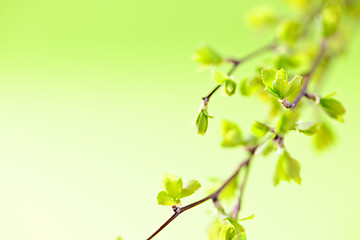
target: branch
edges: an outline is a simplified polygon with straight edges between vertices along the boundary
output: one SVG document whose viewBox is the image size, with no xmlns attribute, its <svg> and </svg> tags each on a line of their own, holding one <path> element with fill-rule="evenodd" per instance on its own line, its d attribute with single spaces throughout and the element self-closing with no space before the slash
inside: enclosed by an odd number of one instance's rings
<svg viewBox="0 0 360 240">
<path fill-rule="evenodd" d="M 246 169 L 245 175 L 242 184 L 240 186 L 240 194 L 238 200 L 238 202 L 234 209 L 232 213 L 232 217 L 235 219 L 237 219 L 240 211 L 243 197 L 244 193 L 244 189 L 248 178 L 249 172 L 249 164 Z M 250 161 L 249 162 L 250 164 Z"/>
<path fill-rule="evenodd" d="M 183 207 L 175 206 L 177 205 L 173 206 L 173 208 L 174 214 L 150 236 L 147 240 L 150 240 L 160 232 L 169 224 L 182 213 L 207 201 L 211 199 L 213 200 L 215 207 L 221 210 L 222 208 L 220 204 L 218 199 L 219 195 L 232 180 L 237 177 L 240 171 L 243 167 L 248 167 L 249 164 L 254 155 L 256 150 L 259 145 L 257 145 L 249 150 L 250 156 L 245 160 L 239 164 L 239 165 L 233 174 L 213 193 L 204 198 Z"/>
<path fill-rule="evenodd" d="M 287 108 L 291 108 L 295 110 L 303 96 L 304 96 L 310 99 L 315 99 L 314 95 L 308 93 L 307 91 L 308 85 L 312 76 L 319 65 L 325 54 L 326 50 L 326 40 L 324 39 L 321 43 L 321 48 L 319 53 L 314 61 L 312 66 L 310 70 L 304 77 L 304 83 L 299 93 L 293 101 L 291 104 L 289 101 L 283 101 L 283 105 Z"/>
<path fill-rule="evenodd" d="M 228 71 L 227 75 L 229 75 L 229 76 L 234 73 L 234 72 L 241 63 L 261 54 L 276 47 L 276 43 L 272 43 L 254 51 L 242 58 L 237 60 L 232 58 L 227 59 L 227 61 L 233 64 L 232 68 Z M 209 102 L 210 98 L 221 86 L 222 85 L 217 85 L 207 96 L 202 98 L 205 102 Z"/>
</svg>

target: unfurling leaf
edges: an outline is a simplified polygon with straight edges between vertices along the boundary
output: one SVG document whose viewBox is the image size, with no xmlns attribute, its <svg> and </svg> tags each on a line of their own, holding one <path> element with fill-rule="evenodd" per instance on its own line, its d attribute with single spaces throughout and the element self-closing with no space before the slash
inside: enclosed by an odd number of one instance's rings
<svg viewBox="0 0 360 240">
<path fill-rule="evenodd" d="M 241 224 L 239 224 L 237 220 L 232 218 L 227 218 L 223 219 L 229 222 L 229 224 L 225 224 L 222 228 L 220 232 L 220 239 L 223 240 L 246 240 L 246 237 L 245 230 Z"/>
<path fill-rule="evenodd" d="M 183 189 L 181 194 L 181 198 L 183 198 L 191 195 L 201 187 L 201 184 L 196 180 L 190 180 Z"/>
<path fill-rule="evenodd" d="M 318 131 L 319 124 L 318 123 L 310 122 L 304 122 L 300 121 L 298 122 L 297 122 L 295 127 L 297 131 L 298 131 L 308 136 L 311 136 L 317 133 Z"/>
<path fill-rule="evenodd" d="M 221 71 L 217 70 L 213 70 L 212 73 L 212 77 L 219 85 L 223 84 L 224 81 L 230 78 L 229 76 Z"/>
<path fill-rule="evenodd" d="M 225 93 L 229 96 L 233 96 L 231 95 L 235 94 L 236 88 L 236 82 L 230 79 L 228 79 L 224 81 L 224 87 Z"/>
<path fill-rule="evenodd" d="M 257 121 L 252 125 L 252 126 L 251 130 L 253 134 L 257 137 L 261 137 L 268 133 L 268 132 L 270 129 L 270 127 L 265 124 L 261 123 Z"/>
<path fill-rule="evenodd" d="M 237 146 L 242 145 L 243 141 L 243 138 L 242 133 L 240 129 L 237 124 L 234 123 L 226 120 L 224 120 L 222 121 L 221 130 L 223 138 L 223 142 L 222 140 L 221 145 L 223 147 L 233 147 Z"/>
<path fill-rule="evenodd" d="M 302 77 L 298 75 L 295 75 L 292 80 L 288 83 L 288 77 L 286 71 L 283 69 L 278 70 L 278 71 L 274 69 L 264 69 L 261 74 L 263 82 L 266 87 L 265 89 L 273 95 L 281 100 L 286 98 L 290 96 L 296 92 L 300 90 L 301 86 Z"/>
<path fill-rule="evenodd" d="M 157 200 L 158 204 L 167 206 L 178 205 L 181 203 L 180 199 L 191 195 L 202 186 L 200 184 L 197 180 L 191 180 L 184 188 L 183 186 L 183 182 L 181 178 L 177 178 L 175 175 L 169 174 L 165 174 L 164 178 L 162 182 L 163 186 L 165 190 L 164 191 L 160 191 L 157 196 Z"/>
<path fill-rule="evenodd" d="M 343 115 L 344 115 L 346 111 L 342 104 L 339 101 L 332 98 L 324 97 L 326 98 L 321 98 L 319 104 L 325 111 L 329 116 L 341 122 L 344 122 Z"/>
<path fill-rule="evenodd" d="M 207 130 L 208 126 L 208 118 L 209 118 L 205 111 L 202 109 L 198 114 L 196 119 L 195 122 L 195 126 L 197 134 L 200 135 L 204 136 Z"/>
<path fill-rule="evenodd" d="M 281 180 L 290 182 L 291 179 L 300 185 L 301 183 L 301 179 L 300 174 L 301 166 L 299 162 L 290 156 L 288 152 L 284 151 L 279 157 L 276 167 L 276 168 L 273 181 L 274 181 L 274 185 L 277 186 L 280 182 Z"/>
<path fill-rule="evenodd" d="M 221 63 L 222 61 L 222 59 L 220 55 L 211 48 L 205 44 L 200 44 L 195 51 L 192 58 L 194 62 L 195 61 L 198 62 L 205 66 L 212 65 L 217 65 Z"/>
</svg>

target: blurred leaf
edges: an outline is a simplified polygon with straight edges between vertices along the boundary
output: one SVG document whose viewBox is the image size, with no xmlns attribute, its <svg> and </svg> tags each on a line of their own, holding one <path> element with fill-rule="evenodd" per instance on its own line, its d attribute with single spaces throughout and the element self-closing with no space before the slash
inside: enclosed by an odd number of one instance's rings
<svg viewBox="0 0 360 240">
<path fill-rule="evenodd" d="M 300 121 L 296 123 L 296 130 L 308 136 L 311 136 L 317 133 L 318 131 L 319 124 L 318 123 L 310 122 L 304 122 Z"/>
<path fill-rule="evenodd" d="M 330 147 L 331 146 L 335 143 L 335 137 L 333 132 L 330 126 L 325 123 L 322 123 L 319 128 L 317 133 L 314 138 L 314 144 L 317 150 L 323 150 Z"/>
<path fill-rule="evenodd" d="M 233 147 L 237 146 L 242 145 L 243 141 L 243 138 L 242 133 L 240 129 L 237 124 L 234 123 L 223 119 L 221 127 L 223 139 L 221 143 L 221 146 L 224 147 Z"/>
<path fill-rule="evenodd" d="M 335 4 L 329 4 L 322 10 L 321 15 L 321 20 L 323 31 L 323 36 L 325 37 L 329 37 L 334 34 L 337 30 L 340 22 L 341 16 L 341 11 L 339 5 Z"/>
<path fill-rule="evenodd" d="M 239 87 L 241 95 L 245 96 L 249 96 L 253 94 L 257 91 L 262 88 L 262 80 L 257 76 L 250 78 L 246 78 L 240 83 L 240 87 Z"/>
<path fill-rule="evenodd" d="M 239 221 L 252 220 L 254 219 L 255 215 L 253 214 L 249 216 L 238 220 Z"/>
<path fill-rule="evenodd" d="M 278 38 L 286 43 L 291 45 L 295 43 L 299 37 L 301 32 L 301 27 L 299 23 L 295 21 L 291 20 L 284 20 L 278 25 L 277 30 L 277 36 Z"/>
<path fill-rule="evenodd" d="M 233 240 L 234 236 L 235 238 L 236 232 L 236 231 L 233 225 L 229 224 L 223 226 L 220 232 L 220 239 L 223 240 Z"/>
<path fill-rule="evenodd" d="M 249 25 L 254 28 L 258 30 L 261 30 L 269 27 L 275 24 L 278 20 L 278 18 L 273 8 L 267 5 L 262 5 L 255 8 L 248 12 L 247 16 L 246 14 L 246 19 Z"/>
<path fill-rule="evenodd" d="M 176 200 L 180 199 L 181 194 L 183 187 L 183 182 L 181 178 L 177 178 L 175 175 L 169 174 L 165 174 L 165 175 L 163 179 L 163 185 L 166 191 L 170 197 Z"/>
<path fill-rule="evenodd" d="M 279 157 L 276 167 L 275 173 L 274 176 L 274 185 L 277 186 L 280 182 L 281 180 L 290 182 L 291 179 L 300 185 L 301 183 L 301 179 L 300 174 L 301 166 L 299 162 L 291 157 L 287 151 L 284 151 Z"/>
<path fill-rule="evenodd" d="M 298 113 L 294 111 L 288 110 L 289 111 L 285 111 L 280 117 L 278 121 L 277 126 L 276 128 L 278 133 L 283 134 L 287 133 L 290 130 L 295 129 L 296 123 L 298 117 Z"/>
<path fill-rule="evenodd" d="M 210 226 L 208 229 L 208 236 L 209 240 L 219 240 L 220 238 L 220 232 L 222 228 L 222 225 L 220 220 L 218 219 L 216 219 Z"/>
<path fill-rule="evenodd" d="M 219 198 L 222 202 L 223 200 L 228 201 L 232 199 L 236 196 L 236 194 L 238 191 L 238 180 L 236 176 L 230 183 L 229 183 L 219 195 Z"/>
<path fill-rule="evenodd" d="M 245 232 L 245 231 L 244 227 L 240 224 L 239 224 L 237 220 L 232 218 L 227 218 L 225 219 L 229 221 L 231 225 L 233 225 L 237 233 L 244 232 Z"/>
<path fill-rule="evenodd" d="M 261 77 L 265 86 L 270 87 L 272 88 L 272 84 L 275 79 L 277 74 L 277 70 L 275 69 L 263 69 L 261 72 Z"/>
<path fill-rule="evenodd" d="M 341 122 L 344 122 L 343 115 L 344 115 L 346 111 L 343 106 L 339 101 L 332 98 L 321 98 L 319 103 L 320 105 L 325 111 L 329 116 Z"/>
<path fill-rule="evenodd" d="M 226 74 L 222 72 L 217 70 L 213 70 L 212 73 L 212 77 L 219 85 L 223 84 L 224 81 L 230 78 L 229 77 L 227 74 Z"/>
<path fill-rule="evenodd" d="M 224 87 L 225 93 L 229 96 L 233 95 L 234 93 L 235 95 L 236 87 L 236 82 L 230 79 L 228 79 L 224 81 Z"/>
<path fill-rule="evenodd" d="M 270 129 L 270 127 L 265 124 L 264 124 L 260 122 L 256 121 L 252 126 L 251 130 L 253 134 L 257 137 L 261 137 L 268 133 L 268 132 Z"/>
<path fill-rule="evenodd" d="M 220 55 L 211 48 L 205 44 L 200 44 L 195 51 L 192 58 L 194 62 L 195 61 L 198 62 L 205 66 L 210 65 L 217 65 L 221 63 L 222 61 L 222 59 Z"/>
</svg>

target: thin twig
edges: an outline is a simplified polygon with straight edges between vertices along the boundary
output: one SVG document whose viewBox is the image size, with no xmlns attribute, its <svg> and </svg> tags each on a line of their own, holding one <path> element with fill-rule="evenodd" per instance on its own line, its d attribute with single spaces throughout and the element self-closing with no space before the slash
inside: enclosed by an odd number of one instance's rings
<svg viewBox="0 0 360 240">
<path fill-rule="evenodd" d="M 211 199 L 212 199 L 215 205 L 216 206 L 220 206 L 220 208 L 223 208 L 219 205 L 217 205 L 217 203 L 219 195 L 231 181 L 235 179 L 238 175 L 240 171 L 243 167 L 248 166 L 249 163 L 253 157 L 257 148 L 257 146 L 250 151 L 250 155 L 245 161 L 241 162 L 235 171 L 218 189 L 214 192 L 206 197 L 188 205 L 181 207 L 176 206 L 173 208 L 174 212 L 174 214 L 150 236 L 147 240 L 150 240 L 160 232 L 169 224 L 182 213 L 207 201 Z"/>
<path fill-rule="evenodd" d="M 237 219 L 240 211 L 243 197 L 244 193 L 244 189 L 247 182 L 248 177 L 249 173 L 249 164 L 246 168 L 245 176 L 244 176 L 242 184 L 240 186 L 240 193 L 237 204 L 236 205 L 232 213 L 232 217 L 235 219 Z"/>
<path fill-rule="evenodd" d="M 246 61 L 258 55 L 267 51 L 275 48 L 276 47 L 275 43 L 272 43 L 254 51 L 242 58 L 237 60 L 232 58 L 228 59 L 227 60 L 227 61 L 232 63 L 233 64 L 231 68 L 228 72 L 227 75 L 232 75 L 239 65 L 245 61 Z M 207 96 L 202 98 L 203 100 L 207 102 L 209 101 L 211 96 L 221 87 L 221 85 L 217 85 Z"/>
<path fill-rule="evenodd" d="M 314 61 L 314 62 L 310 70 L 304 77 L 304 83 L 299 93 L 296 97 L 291 104 L 285 105 L 284 106 L 288 108 L 293 108 L 291 109 L 295 110 L 303 96 L 305 96 L 308 94 L 307 91 L 308 85 L 312 76 L 319 65 L 325 54 L 326 50 L 326 40 L 324 39 L 321 44 L 321 48 L 319 53 Z"/>
</svg>

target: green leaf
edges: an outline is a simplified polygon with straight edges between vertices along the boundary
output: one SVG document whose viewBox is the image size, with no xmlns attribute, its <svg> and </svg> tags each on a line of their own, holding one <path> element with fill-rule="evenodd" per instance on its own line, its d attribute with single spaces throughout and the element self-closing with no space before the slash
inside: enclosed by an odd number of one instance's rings
<svg viewBox="0 0 360 240">
<path fill-rule="evenodd" d="M 221 232 L 222 226 L 221 221 L 218 219 L 216 219 L 210 226 L 208 229 L 208 239 L 211 240 L 219 240 L 220 230 Z"/>
<path fill-rule="evenodd" d="M 161 205 L 171 206 L 174 205 L 178 205 L 181 203 L 180 199 L 191 195 L 202 186 L 200 184 L 197 180 L 190 180 L 187 185 L 183 188 L 183 183 L 182 179 L 175 176 L 176 175 L 169 174 L 165 174 L 162 183 L 165 190 L 158 193 L 157 198 L 158 203 Z"/>
<path fill-rule="evenodd" d="M 299 23 L 295 21 L 291 20 L 284 20 L 278 25 L 277 32 L 277 38 L 290 45 L 291 45 L 295 43 L 299 37 L 301 32 L 301 27 Z"/>
<path fill-rule="evenodd" d="M 220 240 L 233 240 L 234 236 L 235 238 L 236 232 L 236 231 L 233 225 L 229 224 L 223 226 L 220 232 Z"/>
<path fill-rule="evenodd" d="M 287 133 L 290 130 L 295 129 L 296 123 L 298 117 L 298 113 L 294 111 L 288 110 L 289 111 L 285 111 L 280 117 L 278 121 L 277 126 L 276 128 L 278 133 L 283 134 Z"/>
<path fill-rule="evenodd" d="M 206 112 L 202 109 L 199 113 L 195 121 L 195 126 L 197 134 L 200 135 L 204 136 L 207 130 L 208 126 L 208 116 L 207 112 Z"/>
<path fill-rule="evenodd" d="M 288 97 L 295 93 L 296 93 L 301 89 L 302 77 L 303 76 L 295 75 L 289 83 L 290 85 L 290 87 L 287 93 L 286 92 L 286 97 Z"/>
<path fill-rule="evenodd" d="M 263 69 L 261 72 L 261 77 L 263 82 L 265 86 L 270 87 L 272 88 L 272 84 L 275 79 L 277 74 L 277 70 L 275 69 Z"/>
<path fill-rule="evenodd" d="M 230 79 L 228 79 L 224 81 L 224 87 L 225 93 L 229 96 L 233 96 L 231 95 L 235 94 L 236 88 L 236 82 Z"/>
<path fill-rule="evenodd" d="M 323 30 L 323 36 L 325 37 L 329 37 L 333 35 L 337 30 L 341 19 L 341 12 L 340 7 L 336 4 L 329 4 L 329 5 L 325 7 L 322 11 L 320 16 Z"/>
<path fill-rule="evenodd" d="M 253 214 L 249 216 L 238 220 L 239 221 L 252 220 L 254 219 L 255 215 Z"/>
<path fill-rule="evenodd" d="M 205 66 L 212 65 L 217 65 L 221 63 L 222 61 L 222 59 L 220 55 L 207 45 L 205 44 L 200 44 L 195 51 L 192 58 L 194 62 L 195 61 L 198 62 Z"/>
<path fill-rule="evenodd" d="M 250 26 L 258 30 L 261 30 L 269 27 L 273 25 L 277 22 L 278 18 L 273 8 L 267 5 L 260 5 L 247 13 L 246 18 L 247 21 Z"/>
<path fill-rule="evenodd" d="M 238 190 L 238 179 L 236 176 L 224 189 L 219 195 L 220 202 L 221 201 L 229 201 L 233 199 L 235 197 Z"/>
<path fill-rule="evenodd" d="M 284 151 L 279 157 L 276 167 L 276 168 L 273 181 L 274 181 L 274 185 L 277 186 L 280 182 L 281 180 L 290 182 L 291 179 L 300 185 L 301 183 L 301 179 L 300 174 L 301 166 L 299 162 L 290 156 L 290 154 L 286 151 Z"/>
<path fill-rule="evenodd" d="M 170 196 L 169 195 L 166 191 L 162 191 L 158 193 L 157 197 L 157 201 L 159 205 L 170 206 L 171 206 L 179 204 L 179 201 L 176 201 Z"/>
<path fill-rule="evenodd" d="M 317 133 L 318 131 L 319 124 L 318 123 L 310 122 L 304 122 L 300 121 L 296 123 L 296 130 L 308 136 L 311 136 Z"/>
<path fill-rule="evenodd" d="M 260 122 L 256 121 L 256 123 L 255 121 L 251 128 L 252 133 L 257 137 L 261 137 L 268 133 L 268 132 L 270 129 L 270 127 L 265 124 L 264 124 Z"/>
<path fill-rule="evenodd" d="M 232 239 L 235 240 L 246 240 L 247 239 L 246 234 L 245 232 L 242 232 L 238 234 Z"/>
<path fill-rule="evenodd" d="M 261 88 L 262 88 L 262 80 L 257 76 L 250 78 L 246 78 L 242 80 L 239 87 L 240 91 L 240 94 L 244 96 L 249 96 L 253 94 Z"/>
<path fill-rule="evenodd" d="M 322 123 L 319 128 L 318 133 L 315 135 L 314 140 L 314 144 L 316 148 L 316 149 L 321 151 L 332 146 L 335 142 L 335 136 L 331 128 L 328 124 L 324 123 Z"/>
<path fill-rule="evenodd" d="M 223 84 L 224 81 L 230 78 L 228 75 L 218 70 L 213 70 L 212 73 L 212 77 L 219 85 Z"/>
<path fill-rule="evenodd" d="M 222 121 L 221 130 L 223 138 L 221 145 L 223 147 L 233 147 L 237 146 L 242 145 L 243 141 L 243 138 L 242 133 L 240 129 L 237 124 L 234 123 L 226 120 L 224 120 Z"/>
<path fill-rule="evenodd" d="M 183 187 L 183 182 L 181 178 L 177 178 L 175 175 L 169 174 L 165 174 L 163 181 L 163 186 L 164 184 L 165 189 L 169 196 L 176 200 L 180 199 L 181 194 Z"/>
<path fill-rule="evenodd" d="M 245 231 L 244 227 L 240 224 L 239 224 L 237 220 L 232 218 L 224 218 L 229 221 L 231 225 L 233 225 L 237 233 L 245 232 Z"/>
<path fill-rule="evenodd" d="M 344 122 L 343 115 L 344 115 L 346 111 L 342 104 L 339 101 L 332 98 L 321 98 L 319 103 L 320 105 L 325 111 L 329 116 L 341 122 Z"/>
<path fill-rule="evenodd" d="M 181 193 L 180 199 L 181 198 L 183 198 L 191 195 L 201 187 L 201 184 L 196 180 L 190 180 L 183 189 Z"/>
</svg>

